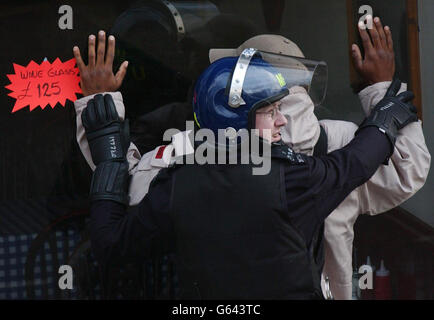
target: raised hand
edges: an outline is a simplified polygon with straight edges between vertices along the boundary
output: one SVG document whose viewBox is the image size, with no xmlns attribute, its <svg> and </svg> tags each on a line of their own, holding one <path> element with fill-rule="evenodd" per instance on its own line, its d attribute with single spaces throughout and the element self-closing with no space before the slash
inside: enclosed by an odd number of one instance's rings
<svg viewBox="0 0 434 320">
<path fill-rule="evenodd" d="M 95 52 L 95 46 L 96 38 L 94 35 L 90 35 L 88 41 L 88 65 L 86 66 L 81 56 L 79 47 L 74 45 L 73 52 L 74 56 L 76 59 L 80 74 L 81 80 L 80 82 L 84 97 L 85 96 L 98 93 L 117 91 L 121 85 L 127 71 L 128 61 L 124 61 L 121 65 L 116 75 L 113 72 L 113 63 L 115 52 L 115 36 L 110 35 L 108 39 L 108 45 L 106 51 L 106 35 L 104 31 L 100 31 L 98 34 L 98 45 L 96 55 Z"/>
<path fill-rule="evenodd" d="M 368 33 L 363 27 L 363 22 L 360 22 L 358 28 L 362 41 L 365 54 L 364 60 L 359 47 L 355 44 L 352 45 L 352 54 L 354 66 L 362 78 L 370 85 L 378 82 L 389 81 L 393 79 L 395 72 L 395 58 L 393 48 L 392 34 L 390 28 L 387 26 L 383 28 L 380 18 L 376 17 L 373 21 L 371 30 L 370 28 Z M 367 16 L 368 24 L 372 21 L 372 16 Z"/>
</svg>

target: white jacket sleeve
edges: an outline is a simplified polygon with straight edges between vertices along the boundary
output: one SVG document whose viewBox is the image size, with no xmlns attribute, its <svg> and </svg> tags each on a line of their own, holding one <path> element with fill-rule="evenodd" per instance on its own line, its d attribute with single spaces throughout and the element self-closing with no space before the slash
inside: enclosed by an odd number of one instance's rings
<svg viewBox="0 0 434 320">
<path fill-rule="evenodd" d="M 81 115 L 84 109 L 86 108 L 88 101 L 92 99 L 96 95 L 90 95 L 74 101 L 74 105 L 76 113 L 76 126 L 77 124 L 76 138 L 80 149 L 84 157 L 92 170 L 95 170 L 95 166 L 92 159 L 89 147 L 84 128 L 82 124 Z M 127 152 L 127 158 L 129 165 L 130 175 L 132 170 L 136 167 L 141 158 L 140 153 L 137 147 L 131 142 Z M 112 97 L 115 104 L 116 109 L 121 120 L 124 120 L 125 114 L 125 108 L 123 102 L 122 96 L 120 92 L 105 92 L 101 94 L 110 94 Z"/>
<path fill-rule="evenodd" d="M 131 179 L 129 189 L 130 203 L 129 201 L 130 206 L 137 205 L 144 197 L 148 193 L 150 185 L 152 181 L 162 168 L 166 168 L 172 165 L 178 159 L 184 155 L 193 153 L 194 151 L 193 147 L 188 137 L 188 131 L 185 131 L 174 134 L 171 138 L 172 140 L 170 144 L 157 147 L 157 148 L 143 155 L 140 161 L 131 174 Z"/>
<path fill-rule="evenodd" d="M 420 121 L 411 123 L 399 131 L 395 146 L 394 152 L 387 166 L 382 165 L 371 178 L 368 182 L 358 188 L 360 203 L 360 209 L 362 214 L 366 213 L 372 215 L 384 212 L 393 208 L 399 205 L 408 199 L 413 195 L 424 185 L 429 171 L 431 159 L 429 152 L 426 145 L 422 129 L 422 123 Z M 384 96 L 391 82 L 381 82 L 368 87 L 361 91 L 359 94 L 363 109 L 366 115 L 370 113 L 372 109 Z M 400 92 L 407 90 L 406 84 L 402 84 Z"/>
</svg>

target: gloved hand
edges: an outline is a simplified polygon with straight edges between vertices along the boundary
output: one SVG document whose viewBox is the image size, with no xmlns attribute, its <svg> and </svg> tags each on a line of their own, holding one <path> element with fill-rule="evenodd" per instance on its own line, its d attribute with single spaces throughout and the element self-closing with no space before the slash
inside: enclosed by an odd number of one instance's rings
<svg viewBox="0 0 434 320">
<path fill-rule="evenodd" d="M 82 122 L 85 129 L 86 135 L 89 145 L 93 161 L 96 166 L 104 161 L 115 160 L 124 160 L 130 143 L 128 120 L 121 122 L 118 115 L 111 95 L 107 94 L 104 97 L 100 94 L 96 94 L 94 98 L 89 101 L 82 114 Z"/>
<path fill-rule="evenodd" d="M 378 127 L 381 132 L 385 133 L 392 145 L 394 147 L 398 131 L 410 123 L 418 121 L 417 114 L 417 110 L 414 105 L 411 104 L 411 100 L 414 98 L 414 94 L 410 91 L 403 92 L 397 96 L 396 95 L 401 86 L 401 80 L 395 79 L 391 84 L 386 93 L 384 98 L 374 107 L 370 114 L 362 123 L 356 133 L 356 134 L 365 127 L 374 126 Z"/>
<path fill-rule="evenodd" d="M 82 119 L 92 156 L 92 159 L 96 166 L 92 179 L 90 190 L 90 195 L 91 201 L 102 200 L 112 200 L 127 205 L 129 201 L 127 192 L 128 190 L 128 163 L 126 159 L 126 155 L 130 142 L 129 136 L 128 123 L 121 122 L 117 113 L 112 97 L 108 93 L 104 97 L 99 94 L 88 102 L 87 108 L 82 112 Z"/>
</svg>

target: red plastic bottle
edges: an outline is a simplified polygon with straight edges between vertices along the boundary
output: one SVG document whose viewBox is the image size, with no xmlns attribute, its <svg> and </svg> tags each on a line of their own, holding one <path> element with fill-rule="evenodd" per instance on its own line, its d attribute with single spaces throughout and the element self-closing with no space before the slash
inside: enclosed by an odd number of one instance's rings
<svg viewBox="0 0 434 320">
<path fill-rule="evenodd" d="M 374 285 L 374 291 L 375 299 L 378 300 L 390 300 L 391 298 L 390 271 L 385 268 L 383 259 L 382 261 L 381 259 L 381 268 L 376 271 Z"/>
</svg>

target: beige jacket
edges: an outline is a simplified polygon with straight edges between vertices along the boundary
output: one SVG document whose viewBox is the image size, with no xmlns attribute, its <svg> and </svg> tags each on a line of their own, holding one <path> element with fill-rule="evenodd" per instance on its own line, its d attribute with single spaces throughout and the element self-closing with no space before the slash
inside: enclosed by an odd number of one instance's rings
<svg viewBox="0 0 434 320">
<path fill-rule="evenodd" d="M 409 125 L 401 130 L 396 143 L 395 150 L 388 166 L 381 166 L 369 181 L 352 192 L 326 220 L 325 225 L 325 247 L 326 251 L 324 275 L 329 278 L 331 290 L 335 299 L 351 299 L 353 226 L 360 213 L 376 214 L 386 211 L 404 202 L 422 187 L 426 179 L 430 164 L 430 155 L 425 144 L 420 122 Z M 186 141 L 184 132 L 172 137 L 172 143 L 165 148 L 161 158 L 156 157 L 159 147 L 141 157 L 135 145 L 131 143 L 127 156 L 130 166 L 130 173 L 132 177 L 129 191 L 130 197 L 130 205 L 137 205 L 147 192 L 151 181 L 157 174 L 162 167 L 167 167 L 173 160 L 172 153 L 175 149 L 175 156 L 186 152 L 182 148 Z M 326 130 L 328 138 L 328 152 L 344 147 L 352 139 L 357 128 L 355 124 L 349 122 L 330 120 L 323 120 L 316 123 L 319 129 L 318 123 Z M 95 167 L 91 159 L 90 152 L 81 122 L 81 113 L 92 95 L 75 101 L 75 106 L 77 118 L 77 141 L 84 156 L 93 171 Z M 372 108 L 385 94 L 390 82 L 385 82 L 376 84 L 365 89 L 359 94 L 365 114 L 369 114 Z M 309 139 L 300 135 L 289 137 L 292 141 L 291 145 L 298 151 L 311 154 L 319 134 L 318 129 L 314 128 L 308 130 Z M 110 93 L 113 97 L 119 116 L 123 119 L 125 111 L 120 92 Z M 292 125 L 302 122 L 306 125 L 306 112 L 298 112 L 302 116 L 297 120 L 297 116 L 291 120 Z M 308 114 L 309 123 L 315 124 L 316 118 Z M 192 152 L 192 148 L 187 145 L 187 153 Z M 406 89 L 404 84 L 401 91 Z M 284 131 L 281 137 L 285 137 Z"/>
<path fill-rule="evenodd" d="M 410 124 L 401 130 L 396 141 L 395 150 L 389 162 L 388 166 L 382 165 L 371 178 L 368 182 L 354 190 L 325 221 L 325 263 L 323 275 L 329 277 L 331 290 L 335 299 L 352 299 L 352 253 L 354 234 L 353 226 L 359 214 L 368 214 L 373 215 L 385 212 L 403 203 L 419 190 L 424 184 L 428 175 L 431 158 L 424 139 L 421 121 Z M 319 122 L 328 134 L 328 152 L 341 148 L 351 141 L 358 126 L 349 122 L 329 120 L 323 120 Z M 367 116 L 372 109 L 383 97 L 391 82 L 382 82 L 366 88 L 358 94 L 362 104 L 364 112 Z M 402 84 L 401 91 L 406 91 L 406 85 Z"/>
</svg>

